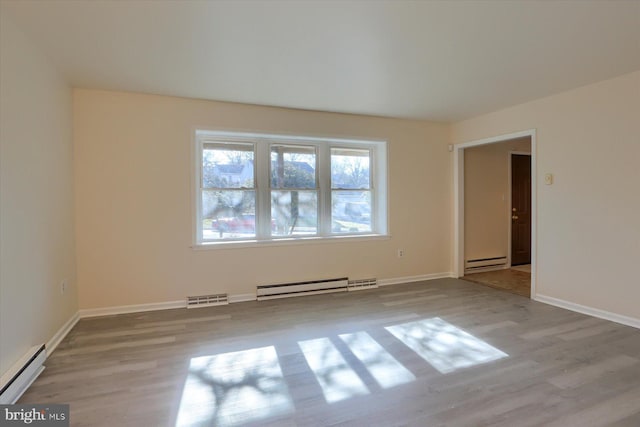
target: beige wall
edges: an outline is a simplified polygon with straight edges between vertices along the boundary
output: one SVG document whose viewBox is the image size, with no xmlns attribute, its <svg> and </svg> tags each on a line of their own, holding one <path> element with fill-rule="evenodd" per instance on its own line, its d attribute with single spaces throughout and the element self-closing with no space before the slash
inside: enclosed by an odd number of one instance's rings
<svg viewBox="0 0 640 427">
<path fill-rule="evenodd" d="M 526 153 L 531 153 L 530 137 L 526 137 L 509 141 L 467 148 L 464 152 L 465 183 L 464 200 L 465 215 L 464 236 L 465 260 L 479 259 L 495 257 L 508 257 L 509 229 L 511 222 L 509 208 L 510 201 L 509 170 L 510 152 L 514 151 Z"/>
<path fill-rule="evenodd" d="M 75 259 L 73 217 L 73 199 L 71 91 L 44 57 L 8 19 L 5 13 L 0 13 L 0 219 L 0 374 L 4 373 L 32 346 L 44 343 L 77 311 L 77 295 L 75 285 Z M 69 279 L 70 286 L 65 295 L 61 295 L 60 284 L 65 277 Z"/>
<path fill-rule="evenodd" d="M 450 204 L 449 127 L 445 124 L 304 111 L 108 91 L 74 90 L 74 121 L 77 253 L 81 309 L 178 300 L 190 295 L 226 292 L 232 295 L 254 293 L 256 285 L 336 276 L 392 278 L 450 272 Z M 196 127 L 324 136 L 388 139 L 389 163 L 389 210 L 391 239 L 386 240 L 195 251 L 191 247 L 193 218 L 191 194 L 192 164 L 191 156 L 192 134 Z M 398 248 L 406 249 L 406 256 L 400 259 L 395 255 Z"/>
<path fill-rule="evenodd" d="M 640 207 L 640 178 L 638 163 L 640 156 L 640 71 L 458 123 L 453 126 L 453 140 L 457 143 L 480 139 L 532 128 L 537 129 L 537 159 L 538 189 L 537 200 L 538 240 L 537 293 L 544 295 L 640 319 L 640 289 L 636 264 L 640 256 L 640 228 L 637 223 Z M 543 184 L 544 173 L 554 173 L 555 181 L 551 187 Z"/>
</svg>

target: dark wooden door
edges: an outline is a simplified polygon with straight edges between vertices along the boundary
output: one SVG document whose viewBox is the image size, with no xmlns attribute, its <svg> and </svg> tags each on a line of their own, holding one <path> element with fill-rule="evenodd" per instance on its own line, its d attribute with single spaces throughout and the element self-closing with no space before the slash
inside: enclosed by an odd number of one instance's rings
<svg viewBox="0 0 640 427">
<path fill-rule="evenodd" d="M 511 194 L 512 207 L 511 226 L 511 263 L 513 266 L 526 264 L 531 264 L 531 156 L 512 154 L 511 159 L 511 183 L 512 187 Z"/>
</svg>

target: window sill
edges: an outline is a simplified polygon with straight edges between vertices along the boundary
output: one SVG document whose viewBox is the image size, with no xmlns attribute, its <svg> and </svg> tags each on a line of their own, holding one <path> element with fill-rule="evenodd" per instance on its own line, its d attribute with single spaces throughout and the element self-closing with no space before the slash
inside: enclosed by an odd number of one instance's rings
<svg viewBox="0 0 640 427">
<path fill-rule="evenodd" d="M 225 241 L 200 243 L 192 245 L 191 248 L 198 251 L 205 250 L 235 249 L 244 248 L 270 247 L 279 246 L 304 245 L 309 245 L 348 242 L 356 242 L 382 240 L 387 240 L 391 238 L 391 235 L 371 234 L 362 235 L 311 237 L 287 238 L 268 240 L 263 240 Z"/>
</svg>

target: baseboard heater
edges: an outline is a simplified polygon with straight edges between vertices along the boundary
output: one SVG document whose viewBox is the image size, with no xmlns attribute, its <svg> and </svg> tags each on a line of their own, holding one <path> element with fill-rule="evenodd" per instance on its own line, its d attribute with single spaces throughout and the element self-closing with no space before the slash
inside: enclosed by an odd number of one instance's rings
<svg viewBox="0 0 640 427">
<path fill-rule="evenodd" d="M 43 364 L 46 358 L 45 344 L 33 347 L 14 365 L 0 378 L 0 404 L 14 404 L 40 374 L 45 368 Z"/>
<path fill-rule="evenodd" d="M 257 286 L 257 300 L 259 301 L 280 298 L 294 297 L 298 296 L 319 294 L 335 292 L 344 292 L 348 290 L 348 278 L 342 278 L 319 280 L 281 284 Z"/>
<path fill-rule="evenodd" d="M 495 257 L 491 258 L 486 258 L 469 260 L 465 261 L 465 273 L 469 272 L 473 272 L 495 270 L 500 269 L 506 267 L 507 263 L 507 257 Z"/>
</svg>

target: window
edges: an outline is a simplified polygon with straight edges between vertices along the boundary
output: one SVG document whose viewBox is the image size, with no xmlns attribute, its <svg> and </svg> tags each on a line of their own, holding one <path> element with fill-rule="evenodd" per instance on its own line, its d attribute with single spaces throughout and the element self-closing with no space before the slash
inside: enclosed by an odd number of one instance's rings
<svg viewBox="0 0 640 427">
<path fill-rule="evenodd" d="M 371 232 L 371 205 L 372 201 L 370 167 L 371 151 L 366 149 L 331 148 L 331 185 L 332 227 L 334 232 L 339 233 L 364 232 Z"/>
<path fill-rule="evenodd" d="M 375 235 L 387 235 L 386 178 L 386 142 L 364 141 L 205 131 L 196 131 L 195 206 L 196 210 L 195 243 L 202 244 L 225 242 L 259 242 Z"/>
<path fill-rule="evenodd" d="M 271 149 L 271 220 L 273 225 L 272 236 L 316 235 L 318 231 L 318 191 L 317 176 L 316 147 L 310 146 L 289 146 L 272 144 Z"/>
<path fill-rule="evenodd" d="M 204 143 L 202 149 L 202 178 L 201 182 L 202 228 L 202 240 L 229 239 L 246 239 L 255 238 L 256 234 L 255 224 L 256 210 L 255 177 L 254 165 L 255 151 L 254 144 Z"/>
</svg>

